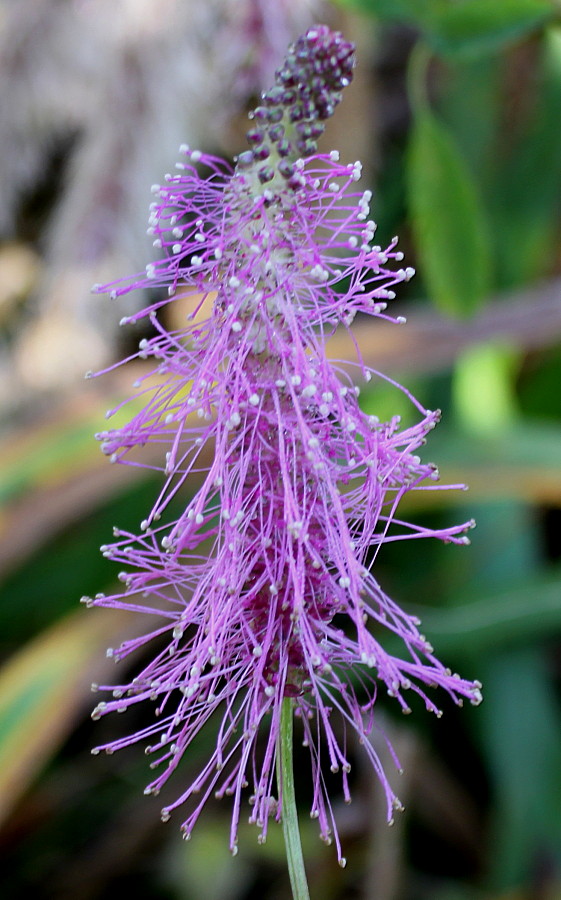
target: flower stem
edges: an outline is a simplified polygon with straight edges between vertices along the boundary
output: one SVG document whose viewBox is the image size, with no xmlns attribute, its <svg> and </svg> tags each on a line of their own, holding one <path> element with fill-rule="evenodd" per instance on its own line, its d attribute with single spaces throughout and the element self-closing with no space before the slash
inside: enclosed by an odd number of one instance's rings
<svg viewBox="0 0 561 900">
<path fill-rule="evenodd" d="M 310 900 L 299 830 L 294 784 L 293 759 L 293 702 L 291 698 L 285 697 L 282 704 L 278 751 L 277 758 L 277 778 L 280 795 L 282 799 L 282 822 L 293 900 Z"/>
</svg>

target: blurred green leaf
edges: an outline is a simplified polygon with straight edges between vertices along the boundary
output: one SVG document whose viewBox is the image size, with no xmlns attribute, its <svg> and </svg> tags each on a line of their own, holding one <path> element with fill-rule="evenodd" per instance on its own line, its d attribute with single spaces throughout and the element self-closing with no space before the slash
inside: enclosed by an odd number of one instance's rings
<svg viewBox="0 0 561 900">
<path fill-rule="evenodd" d="M 100 545 L 111 539 L 113 527 L 118 524 L 125 528 L 135 528 L 141 520 L 156 488 L 152 481 L 140 487 L 124 492 L 53 539 L 46 534 L 44 544 L 27 563 L 10 573 L 2 583 L 2 602 L 0 606 L 0 646 L 4 652 L 27 640 L 76 607 L 77 599 L 84 594 L 92 594 L 105 589 L 116 574 L 112 566 L 99 551 Z"/>
<path fill-rule="evenodd" d="M 495 52 L 534 31 L 553 18 L 555 12 L 551 0 L 464 0 L 458 3 L 440 3 L 438 8 L 433 7 L 433 13 L 431 23 L 426 35 L 426 39 L 436 53 L 465 57 Z"/>
<path fill-rule="evenodd" d="M 130 627 L 130 617 L 114 610 L 97 611 L 88 614 L 83 610 L 59 622 L 28 644 L 6 662 L 0 672 L 0 820 L 6 816 L 75 725 L 76 719 L 90 695 L 90 683 L 94 672 L 99 673 L 103 664 L 99 661 L 108 642 L 115 643 L 115 636 L 122 633 L 125 622 Z"/>
<path fill-rule="evenodd" d="M 408 157 L 408 189 L 411 218 L 420 264 L 429 294 L 437 307 L 445 313 L 458 316 L 472 315 L 482 304 L 490 289 L 490 257 L 487 225 L 475 183 L 452 138 L 443 125 L 426 109 L 420 109 L 415 118 Z"/>
<path fill-rule="evenodd" d="M 175 852 L 171 859 L 174 879 L 181 886 L 183 895 L 201 900 L 238 900 L 245 895 L 251 880 L 251 865 L 241 852 L 236 859 L 232 856 L 224 830 L 222 821 L 218 820 L 202 821 L 192 836 L 188 849 L 181 846 L 174 847 Z"/>
<path fill-rule="evenodd" d="M 79 416 L 69 420 L 57 420 L 46 425 L 15 436 L 0 448 L 0 503 L 6 503 L 21 495 L 33 486 L 50 482 L 61 472 L 65 477 L 99 457 L 99 448 L 93 437 L 95 430 L 100 428 L 102 413 L 99 409 L 95 415 Z"/>
<path fill-rule="evenodd" d="M 16 431 L 0 444 L 0 502 L 5 504 L 13 501 L 35 488 L 51 487 L 68 481 L 70 476 L 89 473 L 94 466 L 105 466 L 107 462 L 102 455 L 94 434 L 103 430 L 105 421 L 109 418 L 113 429 L 121 428 L 145 406 L 145 391 L 157 391 L 162 376 L 147 377 L 149 367 L 141 362 L 127 365 L 123 371 L 99 381 L 93 388 L 77 390 L 62 402 L 49 409 L 49 414 Z M 143 379 L 142 386 L 137 392 L 132 385 L 136 376 Z"/>
<path fill-rule="evenodd" d="M 469 485 L 470 491 L 465 499 L 473 504 L 473 494 L 483 500 L 504 497 L 522 498 L 537 503 L 542 503 L 554 506 L 561 504 L 561 429 L 558 424 L 521 422 L 504 429 L 501 433 L 482 437 L 442 428 L 431 436 L 431 457 L 438 461 L 443 483 L 455 481 L 460 478 Z"/>
<path fill-rule="evenodd" d="M 508 135 L 503 136 L 503 151 L 494 158 L 495 177 L 486 190 L 488 211 L 492 218 L 497 274 L 501 287 L 508 287 L 546 276 L 555 264 L 559 236 L 561 193 L 561 77 L 561 29 L 549 29 L 539 50 L 540 54 L 533 64 L 531 78 L 527 74 L 516 99 L 517 105 L 511 113 L 514 118 Z M 512 70 L 510 77 L 517 77 L 517 72 Z"/>
<path fill-rule="evenodd" d="M 476 344 L 464 351 L 457 361 L 454 373 L 453 390 L 455 414 L 464 428 L 474 434 L 496 434 L 516 420 L 518 412 L 514 395 L 514 380 L 519 364 L 519 351 L 512 347 L 496 342 L 488 342 Z"/>
<path fill-rule="evenodd" d="M 376 17 L 382 20 L 410 22 L 420 24 L 426 21 L 432 9 L 440 0 L 334 0 L 342 7 L 355 9 L 362 13 Z"/>
<path fill-rule="evenodd" d="M 450 60 L 442 64 L 442 76 L 439 82 L 438 110 L 454 138 L 471 170 L 477 173 L 478 183 L 484 187 L 489 179 L 494 177 L 494 167 L 496 162 L 497 126 L 502 120 L 504 113 L 504 55 L 494 54 L 474 59 Z"/>
<path fill-rule="evenodd" d="M 536 648 L 524 648 L 514 651 L 491 654 L 481 673 L 485 700 L 480 711 L 482 739 L 494 788 L 495 811 L 492 824 L 493 851 L 489 856 L 490 871 L 488 878 L 493 888 L 503 890 L 528 883 L 539 859 L 550 857 L 561 844 L 561 720 L 547 661 Z"/>
<path fill-rule="evenodd" d="M 492 790 L 491 832 L 487 887 L 503 891 L 532 883 L 536 863 L 559 844 L 561 816 L 561 795 L 556 788 L 561 772 L 561 723 L 558 707 L 553 697 L 553 682 L 547 659 L 541 647 L 528 644 L 528 634 L 518 646 L 500 646 L 500 634 L 497 630 L 497 640 L 470 657 L 483 686 L 484 704 L 474 717 Z M 483 540 L 474 541 L 471 553 L 476 558 L 463 589 L 478 598 L 485 584 L 494 584 L 496 592 L 491 603 L 500 617 L 502 607 L 507 634 L 513 620 L 509 618 L 512 597 L 517 596 L 519 607 L 530 609 L 533 579 L 540 583 L 540 552 L 531 509 L 523 503 L 507 501 L 478 510 Z M 556 603 L 557 588 L 553 587 L 548 601 L 546 587 L 544 608 L 550 610 Z M 484 611 L 476 607 L 475 615 Z M 553 638 L 556 629 L 548 632 Z"/>
<path fill-rule="evenodd" d="M 451 457 L 459 460 L 461 455 L 467 462 L 468 457 L 474 461 L 482 464 L 486 461 L 490 463 L 503 462 L 505 466 L 511 465 L 534 466 L 538 477 L 541 470 L 550 470 L 561 477 L 561 427 L 557 424 L 522 423 L 509 427 L 502 435 L 492 438 L 479 440 L 470 438 L 469 446 L 467 446 L 465 436 L 458 434 L 442 441 Z"/>
<path fill-rule="evenodd" d="M 70 476 L 88 471 L 96 464 L 105 464 L 94 435 L 104 427 L 105 410 L 122 399 L 123 389 L 116 381 L 109 380 L 98 393 L 78 391 L 66 402 L 52 409 L 48 418 L 43 419 L 17 431 L 0 445 L 0 503 L 5 504 L 12 502 L 33 488 L 46 487 L 69 480 Z M 116 428 L 142 408 L 142 402 L 136 396 L 112 420 Z M 141 367 L 135 367 L 134 372 L 142 371 Z"/>
<path fill-rule="evenodd" d="M 142 465 L 111 466 L 93 437 L 104 419 L 104 411 L 108 407 L 120 406 L 111 419 L 113 427 L 122 427 L 142 406 L 142 397 L 133 395 L 132 399 L 122 402 L 122 396 L 127 397 L 130 390 L 128 376 L 122 383 L 117 379 L 110 379 L 94 393 L 79 390 L 51 410 L 49 417 L 17 430 L 0 445 L 0 500 L 4 501 L 0 508 L 0 575 L 14 571 L 37 549 L 52 541 L 55 536 L 70 526 L 85 519 L 92 511 L 120 496 L 134 484 L 148 480 L 151 471 L 161 465 L 160 448 L 148 445 L 142 452 Z M 145 365 L 132 366 L 131 374 L 146 375 Z M 54 559 L 47 562 L 47 569 L 54 567 Z"/>
<path fill-rule="evenodd" d="M 336 0 L 340 6 L 355 9 L 362 13 L 376 17 L 383 21 L 403 22 L 419 28 L 435 53 L 456 57 L 469 58 L 496 52 L 540 28 L 554 17 L 556 12 L 552 0 L 462 0 L 452 3 L 447 0 Z"/>
<path fill-rule="evenodd" d="M 526 370 L 522 372 L 519 383 L 519 393 L 521 409 L 530 416 L 545 419 L 561 420 L 561 392 L 558 388 L 561 384 L 561 345 L 551 351 L 535 357 L 528 362 Z"/>
<path fill-rule="evenodd" d="M 523 644 L 536 640 L 561 635 L 561 570 L 544 577 L 532 577 L 508 589 L 491 593 L 478 593 L 475 600 L 458 597 L 459 605 L 435 610 L 424 607 L 414 610 L 422 619 L 424 630 L 438 648 L 438 653 L 460 655 L 464 653 L 481 652 L 516 643 Z"/>
<path fill-rule="evenodd" d="M 359 401 L 362 410 L 368 415 L 377 417 L 381 422 L 388 421 L 394 416 L 399 416 L 404 427 L 412 425 L 418 420 L 418 411 L 404 393 L 392 385 L 381 381 L 377 383 L 371 383 L 362 388 Z M 410 383 L 409 389 L 415 390 Z"/>
</svg>

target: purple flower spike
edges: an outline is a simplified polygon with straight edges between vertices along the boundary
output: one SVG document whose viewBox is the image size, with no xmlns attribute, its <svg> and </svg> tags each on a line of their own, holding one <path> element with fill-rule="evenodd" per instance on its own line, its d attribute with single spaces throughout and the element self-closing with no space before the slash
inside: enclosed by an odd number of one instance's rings
<svg viewBox="0 0 561 900">
<path fill-rule="evenodd" d="M 338 34 L 318 25 L 292 46 L 273 86 L 254 113 L 248 149 L 233 170 L 223 161 L 185 147 L 178 172 L 156 188 L 149 230 L 162 254 L 140 277 L 97 288 L 117 296 L 139 288 L 151 288 L 153 303 L 126 321 L 149 317 L 154 335 L 142 341 L 137 357 L 154 359 L 155 368 L 137 383 L 145 405 L 124 427 L 98 435 L 112 462 L 139 465 L 135 448 L 154 443 L 161 451 L 164 486 L 138 535 L 118 531 L 103 554 L 123 565 L 124 592 L 85 601 L 91 605 L 145 612 L 162 622 L 153 631 L 110 652 L 117 662 L 155 640 L 154 656 L 131 681 L 111 688 L 114 698 L 97 706 L 94 718 L 151 700 L 157 717 L 146 729 L 99 748 L 110 751 L 141 741 L 159 770 L 146 793 L 157 794 L 203 727 L 213 718 L 216 735 L 215 749 L 199 773 L 161 816 L 190 801 L 182 829 L 187 839 L 209 795 L 232 795 L 231 847 L 234 851 L 243 793 L 252 807 L 250 818 L 266 838 L 269 817 L 282 815 L 276 798 L 275 765 L 282 700 L 292 696 L 310 754 L 313 789 L 311 816 L 318 819 L 322 838 L 340 845 L 322 768 L 341 773 L 343 796 L 349 800 L 346 728 L 355 730 L 386 792 L 388 821 L 399 805 L 368 734 L 376 723 L 374 702 L 381 687 L 408 713 L 408 695 L 418 694 L 431 712 L 441 715 L 430 693 L 438 685 L 456 702 L 480 703 L 480 684 L 461 679 L 438 662 L 415 620 L 385 595 L 373 572 L 379 546 L 390 541 L 431 537 L 463 545 L 472 522 L 436 531 L 397 518 L 398 502 L 411 490 L 440 490 L 437 470 L 416 455 L 440 415 L 424 408 L 399 384 L 418 412 L 418 423 L 401 431 L 398 416 L 385 423 L 361 411 L 356 387 L 345 369 L 326 360 L 325 341 L 340 324 L 348 328 L 358 312 L 396 321 L 385 311 L 396 284 L 410 279 L 413 270 L 393 267 L 403 259 L 394 239 L 386 249 L 371 244 L 376 225 L 369 219 L 370 191 L 357 191 L 361 164 L 341 164 L 337 153 L 317 154 L 314 143 L 352 76 L 353 47 Z M 213 299 L 207 320 L 192 312 L 185 330 L 169 332 L 157 316 L 161 307 L 189 294 Z M 165 522 L 166 508 L 194 472 L 204 480 L 177 520 Z M 402 657 L 385 650 L 387 632 L 403 641 Z M 365 381 L 384 377 L 358 360 L 357 372 Z M 207 445 L 215 451 L 210 465 L 204 461 Z"/>
</svg>

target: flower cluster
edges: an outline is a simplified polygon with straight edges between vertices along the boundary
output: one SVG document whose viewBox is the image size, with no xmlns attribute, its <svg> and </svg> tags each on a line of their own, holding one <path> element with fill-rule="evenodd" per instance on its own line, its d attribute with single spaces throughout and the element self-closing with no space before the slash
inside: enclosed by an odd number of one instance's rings
<svg viewBox="0 0 561 900">
<path fill-rule="evenodd" d="M 233 850 L 244 790 L 264 840 L 270 815 L 282 813 L 276 801 L 275 768 L 281 703 L 291 696 L 310 755 L 313 785 L 312 817 L 318 817 L 322 838 L 339 842 L 321 766 L 341 773 L 343 794 L 349 799 L 346 728 L 354 729 L 386 791 L 388 820 L 399 805 L 368 735 L 376 720 L 372 708 L 381 685 L 408 713 L 408 694 L 419 694 L 429 710 L 440 714 L 429 690 L 441 686 L 456 703 L 480 701 L 480 685 L 451 673 L 435 657 L 418 624 L 383 592 L 372 569 L 380 546 L 390 541 L 431 537 L 463 545 L 470 522 L 442 530 L 419 527 L 396 518 L 399 501 L 410 491 L 440 489 L 437 470 L 416 455 L 439 418 L 404 391 L 419 412 L 417 425 L 401 429 L 398 416 L 385 423 L 362 412 L 349 368 L 327 360 L 324 343 L 338 326 L 349 327 L 357 313 L 386 318 L 394 286 L 412 277 L 393 241 L 386 249 L 372 244 L 375 226 L 369 218 L 370 192 L 357 190 L 361 164 L 340 163 L 337 152 L 318 154 L 315 142 L 352 76 L 353 46 L 324 26 L 316 26 L 291 47 L 274 85 L 254 112 L 249 146 L 232 168 L 220 160 L 184 146 L 179 171 L 155 189 L 149 231 L 162 256 L 135 279 L 96 288 L 118 296 L 136 288 L 151 288 L 154 302 L 125 321 L 151 320 L 153 336 L 142 341 L 137 356 L 156 363 L 137 383 L 146 405 L 124 427 L 99 434 L 103 450 L 113 462 L 139 464 L 134 449 L 151 443 L 161 449 L 164 487 L 137 535 L 117 530 L 104 555 L 123 564 L 124 592 L 84 601 L 91 605 L 136 610 L 159 618 L 155 630 L 110 652 L 119 661 L 154 639 L 155 655 L 130 682 L 113 686 L 113 698 L 97 705 L 94 718 L 151 699 L 158 717 L 147 728 L 99 749 L 111 751 L 142 740 L 160 771 L 146 791 L 157 795 L 200 730 L 213 718 L 216 724 L 216 747 L 200 772 L 161 816 L 190 800 L 183 831 L 187 838 L 209 795 L 233 795 L 231 846 Z M 186 293 L 212 305 L 205 320 L 197 308 L 182 331 L 169 331 L 157 316 L 161 308 Z M 164 524 L 166 508 L 196 472 L 202 483 L 176 520 Z M 387 632 L 400 637 L 405 649 L 399 658 L 383 648 Z M 359 358 L 356 371 L 365 382 L 381 376 Z M 204 452 L 210 445 L 214 452 L 209 464 Z"/>
</svg>

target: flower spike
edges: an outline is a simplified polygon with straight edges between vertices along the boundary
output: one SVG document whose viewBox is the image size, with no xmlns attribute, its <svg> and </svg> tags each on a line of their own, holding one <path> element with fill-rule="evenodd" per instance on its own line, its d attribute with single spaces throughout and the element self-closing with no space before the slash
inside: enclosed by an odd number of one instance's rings
<svg viewBox="0 0 561 900">
<path fill-rule="evenodd" d="M 206 764 L 161 816 L 187 804 L 182 830 L 187 838 L 209 796 L 232 796 L 231 846 L 234 851 L 243 794 L 264 841 L 270 815 L 281 816 L 275 792 L 275 765 L 283 699 L 291 697 L 310 756 L 314 790 L 311 811 L 325 840 L 340 844 L 321 766 L 340 773 L 344 795 L 349 800 L 346 728 L 356 732 L 386 792 L 388 821 L 400 806 L 368 735 L 376 723 L 375 699 L 382 688 L 408 713 L 410 694 L 418 695 L 430 711 L 440 714 L 431 691 L 440 686 L 456 703 L 481 701 L 480 685 L 453 674 L 440 663 L 414 618 L 401 609 L 378 584 L 374 564 L 382 543 L 431 537 L 463 545 L 472 522 L 434 531 L 398 519 L 398 502 L 412 490 L 442 490 L 435 468 L 417 455 L 439 417 L 401 388 L 417 409 L 419 422 L 401 430 L 398 416 L 385 423 L 362 412 L 352 377 L 326 358 L 325 342 L 338 326 L 349 328 L 357 312 L 398 322 L 387 310 L 396 285 L 412 277 L 393 241 L 384 249 L 372 243 L 376 225 L 369 219 L 371 193 L 357 189 L 361 165 L 340 163 L 338 153 L 318 154 L 315 142 L 352 77 L 353 47 L 339 34 L 318 25 L 292 45 L 272 87 L 254 112 L 248 138 L 251 149 L 239 155 L 235 168 L 210 155 L 184 147 L 179 170 L 154 189 L 149 228 L 161 256 L 136 278 L 96 288 L 118 296 L 141 287 L 151 289 L 151 304 L 127 320 L 150 319 L 153 336 L 142 340 L 137 356 L 155 364 L 137 383 L 145 405 L 125 426 L 101 432 L 102 450 L 116 463 L 138 465 L 137 448 L 151 445 L 161 453 L 162 490 L 137 535 L 120 531 L 103 553 L 123 566 L 124 591 L 93 599 L 93 605 L 145 612 L 161 622 L 154 630 L 111 651 L 116 662 L 139 652 L 142 665 L 132 681 L 101 689 L 114 691 L 94 712 L 95 718 L 150 700 L 157 718 L 142 730 L 97 749 L 111 751 L 142 741 L 158 772 L 146 791 L 157 795 L 201 730 L 213 720 L 217 740 Z M 170 332 L 158 315 L 175 297 L 189 295 L 209 300 L 208 318 L 192 312 L 184 329 Z M 400 637 L 404 652 L 397 657 L 385 647 L 387 633 Z M 168 514 L 168 505 L 183 493 L 188 498 L 177 519 Z M 358 373 L 366 380 L 381 376 L 358 360 Z M 187 479 L 196 472 L 204 478 L 192 497 Z"/>
</svg>

